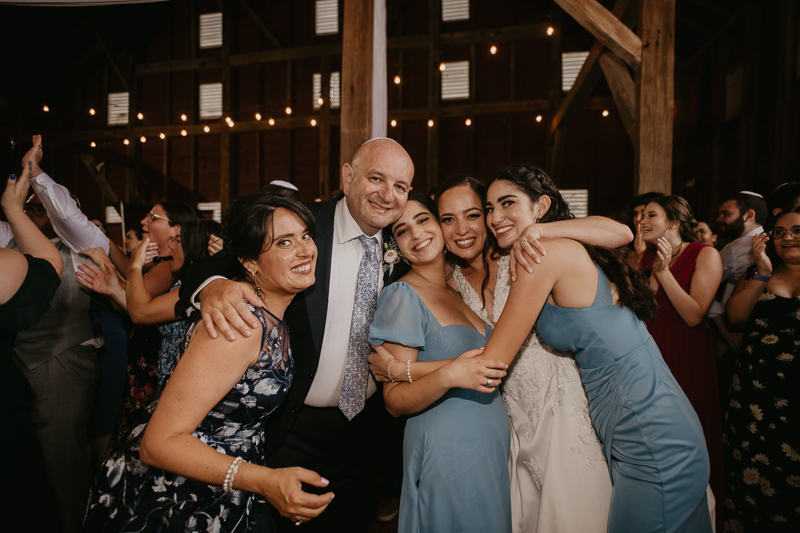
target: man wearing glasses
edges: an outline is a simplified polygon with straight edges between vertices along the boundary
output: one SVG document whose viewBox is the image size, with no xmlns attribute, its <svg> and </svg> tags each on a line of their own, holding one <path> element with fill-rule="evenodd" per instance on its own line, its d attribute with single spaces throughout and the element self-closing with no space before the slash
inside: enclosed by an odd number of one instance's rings
<svg viewBox="0 0 800 533">
<path fill-rule="evenodd" d="M 92 456 L 87 434 L 98 369 L 97 349 L 103 342 L 102 337 L 94 332 L 90 319 L 91 292 L 79 286 L 75 271 L 85 260 L 77 252 L 100 246 L 108 253 L 109 239 L 82 213 L 76 200 L 67 189 L 55 182 L 38 167 L 43 155 L 40 135 L 33 138 L 34 147 L 23 157 L 23 165 L 30 165 L 32 172 L 31 185 L 35 192 L 25 204 L 25 211 L 34 224 L 51 240 L 62 255 L 64 266 L 60 285 L 50 306 L 37 325 L 18 334 L 15 341 L 14 359 L 38 397 L 31 403 L 31 413 L 43 453 L 49 483 L 55 495 L 64 532 L 77 531 L 80 527 L 92 478 Z M 7 223 L 0 223 L 0 246 L 13 249 L 17 247 Z"/>
</svg>

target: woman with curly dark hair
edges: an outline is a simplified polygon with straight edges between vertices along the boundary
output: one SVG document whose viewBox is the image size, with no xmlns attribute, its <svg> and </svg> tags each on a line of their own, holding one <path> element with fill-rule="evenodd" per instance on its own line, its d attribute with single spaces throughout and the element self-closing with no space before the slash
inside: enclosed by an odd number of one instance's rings
<svg viewBox="0 0 800 533">
<path fill-rule="evenodd" d="M 697 223 L 686 200 L 678 196 L 664 196 L 647 204 L 641 226 L 645 242 L 655 249 L 646 251 L 642 257 L 639 267 L 648 277 L 659 307 L 659 319 L 647 321 L 647 326 L 672 373 L 695 409 L 702 424 L 711 462 L 711 476 L 710 485 L 716 501 L 718 530 L 721 529 L 724 494 L 722 458 L 721 423 L 716 366 L 710 338 L 702 323 L 721 280 L 722 266 L 719 253 L 712 247 L 697 242 Z"/>
</svg>

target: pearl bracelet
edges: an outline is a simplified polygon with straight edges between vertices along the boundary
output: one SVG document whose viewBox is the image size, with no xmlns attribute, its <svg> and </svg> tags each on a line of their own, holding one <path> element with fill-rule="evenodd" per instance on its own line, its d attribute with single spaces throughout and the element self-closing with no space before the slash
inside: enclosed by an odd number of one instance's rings
<svg viewBox="0 0 800 533">
<path fill-rule="evenodd" d="M 395 359 L 393 359 L 388 363 L 387 368 L 387 375 L 392 383 L 395 383 L 395 380 L 391 377 L 390 372 L 390 367 L 393 362 L 397 362 L 397 360 Z"/>
<path fill-rule="evenodd" d="M 411 361 L 410 360 L 407 360 L 407 364 L 406 366 L 408 382 L 411 383 L 413 383 L 413 381 L 411 377 L 410 368 Z"/>
<path fill-rule="evenodd" d="M 244 460 L 242 457 L 236 457 L 229 468 L 223 482 L 223 488 L 224 492 L 228 493 L 233 492 L 233 480 L 235 476 L 238 471 L 239 467 Z"/>
</svg>

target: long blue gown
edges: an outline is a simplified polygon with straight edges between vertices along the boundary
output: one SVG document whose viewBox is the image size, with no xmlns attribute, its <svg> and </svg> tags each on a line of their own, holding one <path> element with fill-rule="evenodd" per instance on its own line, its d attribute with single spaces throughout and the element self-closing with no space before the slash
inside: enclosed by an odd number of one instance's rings
<svg viewBox="0 0 800 533">
<path fill-rule="evenodd" d="M 614 305 L 608 281 L 599 266 L 597 295 L 591 307 L 575 309 L 557 307 L 546 303 L 538 319 L 537 327 L 543 341 L 556 348 L 575 352 L 588 398 L 591 418 L 601 440 L 609 468 L 613 487 L 608 526 L 608 532 L 711 532 L 711 524 L 706 495 L 710 467 L 702 429 L 695 411 L 670 372 L 646 327 L 629 308 Z"/>
<path fill-rule="evenodd" d="M 478 532 L 511 532 L 510 485 L 508 467 L 510 436 L 508 414 L 498 391 L 488 394 L 462 389 L 452 389 L 425 410 L 407 418 L 404 440 L 404 472 L 398 531 L 405 533 Z M 431 361 L 454 358 L 468 350 L 485 346 L 490 330 L 484 336 L 472 327 L 460 325 L 441 326 L 412 288 L 404 282 L 396 282 L 382 291 L 370 330 L 370 343 L 374 345 L 392 342 L 419 349 L 418 361 Z"/>
</svg>

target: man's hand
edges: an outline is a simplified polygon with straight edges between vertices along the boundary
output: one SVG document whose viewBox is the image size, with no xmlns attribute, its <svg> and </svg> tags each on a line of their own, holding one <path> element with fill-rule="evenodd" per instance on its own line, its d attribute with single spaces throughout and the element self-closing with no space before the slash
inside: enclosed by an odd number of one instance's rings
<svg viewBox="0 0 800 533">
<path fill-rule="evenodd" d="M 23 156 L 22 163 L 23 167 L 27 167 L 30 162 L 32 174 L 32 178 L 41 173 L 40 164 L 43 157 L 42 139 L 42 135 L 34 135 L 32 139 L 33 147 Z"/>
<path fill-rule="evenodd" d="M 232 341 L 236 339 L 232 326 L 247 338 L 251 335 L 251 330 L 259 327 L 259 322 L 246 306 L 245 299 L 255 307 L 265 307 L 250 285 L 246 283 L 220 279 L 216 279 L 203 288 L 198 297 L 200 301 L 202 318 L 210 338 L 217 338 L 217 328 L 228 340 Z"/>
<path fill-rule="evenodd" d="M 529 260 L 538 264 L 541 263 L 541 257 L 546 256 L 546 251 L 539 241 L 544 235 L 542 225 L 534 224 L 525 229 L 520 238 L 514 242 L 510 256 L 509 267 L 509 271 L 511 275 L 512 281 L 516 281 L 517 269 L 517 263 L 528 272 L 532 274 L 533 270 Z"/>
</svg>

